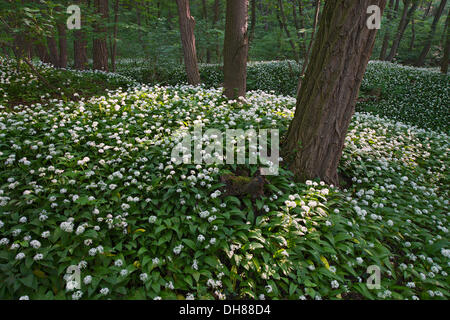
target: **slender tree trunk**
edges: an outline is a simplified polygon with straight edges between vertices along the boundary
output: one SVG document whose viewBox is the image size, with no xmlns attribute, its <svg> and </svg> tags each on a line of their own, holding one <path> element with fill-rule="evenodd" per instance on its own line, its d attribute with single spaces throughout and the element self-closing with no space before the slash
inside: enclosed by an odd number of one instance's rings
<svg viewBox="0 0 450 320">
<path fill-rule="evenodd" d="M 363 76 L 373 48 L 377 31 L 368 29 L 366 25 L 367 17 L 366 10 L 369 5 L 378 5 L 383 12 L 387 0 L 361 0 L 357 1 L 337 0 L 326 0 L 317 36 L 313 46 L 312 59 L 307 71 L 298 97 L 294 118 L 291 124 L 282 150 L 286 159 L 290 159 L 290 167 L 298 180 L 302 180 L 318 178 L 330 184 L 338 185 L 338 164 L 341 157 L 348 127 L 355 109 L 356 101 Z"/>
<path fill-rule="evenodd" d="M 50 59 L 47 48 L 43 43 L 37 43 L 35 46 L 35 50 L 36 54 L 42 62 L 46 63 L 50 63 Z"/>
<path fill-rule="evenodd" d="M 112 71 L 115 72 L 116 70 L 116 65 L 117 45 L 117 40 L 118 24 L 119 4 L 119 0 L 115 0 L 114 7 L 114 18 L 113 37 L 112 41 L 111 58 L 111 63 Z"/>
<path fill-rule="evenodd" d="M 95 32 L 93 42 L 93 69 L 98 70 L 108 71 L 108 60 L 107 37 L 107 29 L 105 24 L 107 21 L 109 9 L 108 4 L 108 0 L 94 0 L 95 7 L 96 9 L 96 13 L 100 14 L 100 19 L 94 23 L 94 28 Z"/>
<path fill-rule="evenodd" d="M 83 24 L 84 20 L 82 15 L 81 23 L 82 27 L 80 30 L 74 30 L 74 65 L 75 69 L 81 70 L 85 70 L 87 66 L 88 62 L 87 51 L 87 43 L 86 36 L 83 30 Z M 74 1 L 79 5 L 84 1 L 81 0 Z"/>
<path fill-rule="evenodd" d="M 388 22 L 389 26 L 390 27 L 386 28 L 385 34 L 383 40 L 382 47 L 380 53 L 379 59 L 381 60 L 385 60 L 390 38 L 390 28 L 392 23 L 393 17 L 394 4 L 394 0 L 390 0 L 389 5 L 389 9 L 387 17 Z"/>
<path fill-rule="evenodd" d="M 215 0 L 214 5 L 214 11 L 213 24 L 213 28 L 217 28 L 217 25 L 219 21 L 220 17 L 220 0 Z M 216 37 L 215 42 L 216 40 L 216 46 L 215 50 L 216 52 L 217 62 L 220 62 L 221 58 L 221 53 L 219 40 L 217 36 Z"/>
<path fill-rule="evenodd" d="M 446 24 L 446 40 L 444 50 L 444 54 L 441 63 L 441 71 L 443 74 L 447 74 L 448 70 L 449 59 L 450 49 L 450 29 L 449 25 L 450 17 L 450 10 L 447 15 Z"/>
<path fill-rule="evenodd" d="M 59 22 L 57 26 L 59 38 L 59 67 L 62 68 L 67 68 L 68 57 L 67 52 L 67 43 L 66 30 L 66 26 Z"/>
<path fill-rule="evenodd" d="M 405 0 L 404 3 L 404 8 L 402 16 L 402 18 L 399 25 L 397 34 L 392 46 L 390 53 L 387 58 L 386 60 L 391 62 L 396 55 L 399 47 L 400 43 L 403 37 L 405 31 L 408 25 L 411 20 L 412 16 L 417 8 L 419 4 L 419 0 L 414 0 L 413 4 L 409 10 L 408 9 L 409 5 L 411 2 L 411 0 Z"/>
<path fill-rule="evenodd" d="M 411 22 L 411 30 L 412 34 L 409 48 L 411 51 L 413 50 L 416 36 L 415 27 L 415 21 L 414 17 L 412 17 Z"/>
<path fill-rule="evenodd" d="M 447 0 L 441 0 L 440 5 L 437 11 L 433 20 L 429 36 L 428 36 L 422 51 L 416 63 L 417 66 L 423 66 L 425 62 L 426 57 L 431 48 L 432 42 L 435 35 L 437 26 L 440 19 L 444 11 L 445 7 L 447 3 Z"/>
<path fill-rule="evenodd" d="M 50 61 L 53 66 L 58 67 L 59 63 L 58 48 L 57 43 L 55 37 L 51 36 L 52 37 L 47 37 L 47 44 L 49 52 Z"/>
<path fill-rule="evenodd" d="M 208 30 L 204 30 L 206 31 L 206 61 L 207 63 L 211 63 L 211 58 L 210 41 L 209 37 Z M 202 12 L 203 18 L 205 22 L 205 26 L 208 27 L 208 21 L 207 6 L 207 2 L 206 0 L 202 0 Z"/>
<path fill-rule="evenodd" d="M 194 85 L 198 85 L 200 82 L 200 77 L 198 67 L 196 48 L 194 31 L 195 23 L 195 19 L 191 15 L 189 3 L 189 0 L 176 0 L 178 8 L 181 40 L 183 48 L 184 58 L 186 71 L 189 84 Z"/>
<path fill-rule="evenodd" d="M 297 88 L 297 96 L 299 95 L 300 89 L 302 85 L 302 81 L 305 74 L 306 69 L 309 63 L 310 52 L 313 45 L 316 31 L 318 22 L 319 20 L 320 4 L 321 0 L 316 0 L 315 5 L 315 13 L 313 26 L 313 30 L 311 36 L 310 42 L 306 53 L 305 56 L 302 67 Z"/>
<path fill-rule="evenodd" d="M 255 32 L 256 24 L 256 19 L 257 11 L 256 4 L 256 0 L 250 0 L 251 10 L 251 20 L 249 36 L 249 46 L 252 41 L 253 41 Z"/>
<path fill-rule="evenodd" d="M 281 29 L 285 31 L 289 43 L 293 51 L 294 57 L 297 62 L 299 61 L 299 57 L 296 46 L 292 38 L 288 27 L 287 24 L 286 16 L 284 10 L 283 0 L 278 0 L 279 12 L 279 16 L 277 11 L 277 16 L 280 26 Z"/>
<path fill-rule="evenodd" d="M 303 14 L 303 9 L 302 0 L 293 0 L 292 3 L 293 17 L 297 32 L 298 41 L 300 42 L 300 56 L 305 55 L 306 51 L 305 34 L 305 20 Z M 297 15 L 297 5 L 298 3 L 298 7 L 299 15 Z"/>
<path fill-rule="evenodd" d="M 424 13 L 423 18 L 424 20 L 427 16 L 428 17 L 429 14 L 432 6 L 433 0 L 428 0 L 428 4 L 427 8 Z"/>
<path fill-rule="evenodd" d="M 137 37 L 138 35 L 138 42 L 140 43 L 144 53 L 145 59 L 148 60 L 149 58 L 149 54 L 147 48 L 147 42 L 143 40 L 142 34 L 142 30 L 141 11 L 142 10 L 141 7 L 142 5 L 140 1 L 137 1 L 136 4 L 136 16 L 138 28 Z"/>
<path fill-rule="evenodd" d="M 235 99 L 239 97 L 245 97 L 246 91 L 247 64 L 248 48 L 248 0 L 227 0 L 226 5 L 226 20 L 224 46 L 224 80 L 225 96 L 230 99 Z"/>
</svg>

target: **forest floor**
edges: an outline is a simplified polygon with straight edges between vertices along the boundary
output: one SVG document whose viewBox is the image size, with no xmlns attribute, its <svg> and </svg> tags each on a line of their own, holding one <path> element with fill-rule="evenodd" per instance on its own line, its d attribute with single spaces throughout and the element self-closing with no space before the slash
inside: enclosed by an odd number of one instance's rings
<svg viewBox="0 0 450 320">
<path fill-rule="evenodd" d="M 123 75 L 86 71 L 57 70 L 45 65 L 36 66 L 54 88 L 46 86 L 24 65 L 18 70 L 13 60 L 0 59 L 0 295 L 4 299 L 221 299 L 446 299 L 450 297 L 448 277 L 450 252 L 448 232 L 449 214 L 449 139 L 448 132 L 449 78 L 434 71 L 373 62 L 369 64 L 356 114 L 351 122 L 339 171 L 348 178 L 348 184 L 337 188 L 318 181 L 295 182 L 281 162 L 278 175 L 266 176 L 262 192 L 256 195 L 230 193 L 222 177 L 231 176 L 250 182 L 259 165 L 197 164 L 175 164 L 172 158 L 173 147 L 196 125 L 223 131 L 227 129 L 278 129 L 282 138 L 293 116 L 295 98 L 252 90 L 242 102 L 226 101 L 220 88 L 181 86 L 148 86 Z M 81 273 L 81 289 L 71 286 L 69 271 L 74 265 Z M 380 277 L 374 276 L 374 270 L 380 270 Z"/>
</svg>

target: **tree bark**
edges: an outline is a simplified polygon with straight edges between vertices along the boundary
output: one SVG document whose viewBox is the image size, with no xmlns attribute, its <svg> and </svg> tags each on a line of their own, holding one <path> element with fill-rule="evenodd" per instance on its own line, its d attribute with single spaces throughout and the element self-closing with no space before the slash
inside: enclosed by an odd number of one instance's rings
<svg viewBox="0 0 450 320">
<path fill-rule="evenodd" d="M 111 63 L 112 71 L 115 72 L 116 70 L 116 64 L 117 46 L 117 42 L 118 22 L 119 4 L 119 0 L 115 0 L 114 7 L 114 20 L 113 35 L 111 53 Z"/>
<path fill-rule="evenodd" d="M 81 30 L 74 30 L 74 65 L 75 69 L 81 70 L 85 70 L 87 66 L 88 62 L 87 51 L 87 43 L 86 36 L 83 30 L 83 29 L 79 29 Z M 79 5 L 84 1 L 81 0 L 74 1 Z M 82 28 L 83 28 L 83 17 L 82 15 L 81 22 Z"/>
<path fill-rule="evenodd" d="M 395 40 L 394 40 L 390 53 L 386 59 L 388 61 L 392 61 L 395 56 L 396 56 L 399 46 L 400 43 L 403 37 L 405 31 L 408 25 L 411 20 L 412 16 L 417 8 L 419 4 L 419 0 L 414 0 L 413 4 L 409 10 L 408 9 L 409 5 L 411 2 L 411 0 L 404 0 L 404 7 L 402 16 L 398 29 Z"/>
<path fill-rule="evenodd" d="M 389 9 L 387 17 L 388 22 L 389 26 L 386 30 L 385 33 L 383 40 L 382 47 L 380 53 L 379 60 L 385 60 L 389 43 L 390 37 L 390 29 L 394 14 L 393 15 L 394 7 L 394 0 L 390 0 L 389 5 Z"/>
<path fill-rule="evenodd" d="M 444 54 L 441 63 L 441 71 L 443 74 L 447 74 L 448 70 L 449 59 L 450 49 L 450 29 L 449 25 L 450 17 L 450 10 L 447 15 L 446 24 L 446 40 L 444 50 Z"/>
<path fill-rule="evenodd" d="M 189 3 L 189 0 L 176 0 L 178 8 L 181 40 L 183 49 L 184 59 L 187 76 L 189 84 L 194 85 L 198 85 L 200 82 L 200 74 L 199 76 L 197 57 L 195 39 L 194 31 L 195 23 L 195 19 L 191 15 Z"/>
<path fill-rule="evenodd" d="M 97 70 L 108 71 L 108 60 L 107 37 L 107 31 L 106 24 L 108 16 L 109 9 L 108 4 L 108 0 L 94 0 L 94 4 L 96 9 L 96 13 L 100 14 L 100 20 L 94 23 L 94 28 L 95 32 L 93 42 L 93 69 Z"/>
<path fill-rule="evenodd" d="M 58 67 L 59 63 L 58 49 L 57 44 L 55 37 L 51 36 L 52 37 L 47 37 L 47 44 L 49 52 L 50 62 L 54 67 Z"/>
<path fill-rule="evenodd" d="M 416 65 L 419 66 L 423 66 L 425 62 L 426 57 L 431 48 L 432 42 L 435 35 L 437 26 L 440 19 L 444 11 L 447 1 L 448 0 L 441 0 L 440 5 L 434 17 L 431 28 L 429 36 L 428 36 L 422 51 L 420 55 L 417 60 Z"/>
<path fill-rule="evenodd" d="M 313 46 L 312 57 L 297 99 L 296 110 L 283 147 L 283 153 L 290 163 L 290 168 L 298 180 L 319 178 L 328 183 L 338 185 L 338 164 L 342 154 L 346 133 L 355 109 L 356 101 L 363 76 L 373 48 L 377 31 L 368 29 L 366 25 L 367 16 L 366 12 L 368 5 L 378 5 L 383 12 L 387 0 L 361 0 L 357 1 L 337 0 L 326 0 L 317 36 Z"/>
<path fill-rule="evenodd" d="M 226 20 L 224 46 L 224 80 L 225 96 L 230 99 L 235 99 L 239 97 L 245 97 L 246 91 L 247 64 L 248 48 L 248 0 L 227 0 L 226 11 Z"/>
<path fill-rule="evenodd" d="M 67 52 L 67 42 L 66 31 L 66 27 L 63 23 L 58 23 L 57 25 L 59 40 L 59 62 L 58 66 L 61 68 L 67 68 L 68 57 Z"/>
</svg>

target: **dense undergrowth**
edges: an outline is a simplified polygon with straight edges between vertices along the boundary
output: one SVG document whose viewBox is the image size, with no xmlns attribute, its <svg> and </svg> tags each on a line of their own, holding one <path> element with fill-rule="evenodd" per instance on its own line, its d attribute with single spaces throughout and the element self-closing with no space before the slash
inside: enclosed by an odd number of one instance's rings
<svg viewBox="0 0 450 320">
<path fill-rule="evenodd" d="M 218 89 L 184 86 L 132 86 L 127 90 L 104 91 L 103 95 L 87 98 L 81 91 L 79 101 L 50 100 L 19 107 L 10 107 L 9 95 L 3 97 L 0 117 L 0 298 L 61 299 L 194 299 L 362 299 L 449 299 L 448 275 L 450 251 L 448 235 L 449 157 L 448 135 L 414 127 L 365 113 L 355 114 L 348 133 L 340 170 L 350 181 L 342 190 L 317 181 L 294 183 L 290 171 L 281 168 L 279 176 L 269 176 L 264 195 L 255 200 L 248 196 L 229 196 L 224 192 L 220 177 L 235 171 L 254 173 L 258 165 L 233 166 L 216 164 L 176 165 L 171 162 L 171 150 L 178 141 L 176 133 L 181 129 L 188 130 L 196 125 L 223 130 L 227 128 L 276 128 L 285 133 L 295 106 L 295 99 L 258 91 L 250 92 L 245 102 L 228 102 Z M 23 91 L 29 93 L 25 81 L 32 76 L 15 73 L 11 64 L 2 63 L 2 84 L 23 83 Z M 70 265 L 80 266 L 82 283 L 81 289 L 65 290 L 67 274 Z M 381 271 L 380 289 L 368 289 L 368 266 L 377 266 Z M 89 78 L 91 74 L 74 72 L 73 78 Z M 37 97 L 46 93 L 38 86 L 33 94 Z M 42 66 L 47 74 L 57 72 Z"/>
<path fill-rule="evenodd" d="M 439 73 L 438 69 L 414 68 L 386 62 L 373 61 L 368 64 L 362 85 L 360 97 L 357 107 L 357 111 L 368 112 L 421 127 L 449 133 L 450 114 L 448 106 L 450 105 L 450 77 Z M 247 81 L 248 90 L 261 90 L 279 95 L 296 96 L 297 80 L 301 72 L 301 66 L 294 61 L 272 61 L 270 62 L 255 62 L 249 63 Z M 118 72 L 142 83 L 172 85 L 187 83 L 184 65 L 163 65 L 151 68 L 142 63 L 138 65 L 131 60 L 123 60 L 118 67 Z M 202 81 L 206 87 L 220 87 L 223 82 L 223 73 L 221 65 L 214 64 L 200 65 L 200 72 Z"/>
</svg>

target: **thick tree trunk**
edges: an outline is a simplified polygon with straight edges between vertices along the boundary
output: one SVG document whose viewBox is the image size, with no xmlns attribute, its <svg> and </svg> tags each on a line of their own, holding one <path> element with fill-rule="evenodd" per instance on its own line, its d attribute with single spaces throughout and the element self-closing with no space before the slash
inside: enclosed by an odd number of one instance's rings
<svg viewBox="0 0 450 320">
<path fill-rule="evenodd" d="M 371 30 L 366 27 L 367 16 L 366 12 L 368 5 L 378 5 L 383 12 L 387 0 L 360 0 L 356 1 L 338 0 L 327 0 L 323 11 L 317 36 L 313 46 L 312 57 L 297 99 L 295 115 L 288 131 L 287 137 L 283 146 L 283 153 L 290 162 L 290 167 L 297 179 L 302 180 L 319 178 L 328 183 L 338 185 L 338 175 L 337 170 L 344 146 L 345 138 L 354 110 L 361 82 L 374 45 L 377 30 Z"/>
<path fill-rule="evenodd" d="M 178 8 L 181 40 L 182 44 L 185 64 L 186 71 L 189 84 L 194 85 L 198 85 L 200 82 L 200 77 L 198 67 L 194 29 L 195 25 L 195 19 L 191 15 L 190 11 L 189 0 L 176 0 Z"/>
<path fill-rule="evenodd" d="M 390 29 L 389 31 L 392 22 L 393 16 L 394 4 L 394 0 L 390 0 L 389 5 L 389 11 L 387 17 L 389 28 L 386 28 L 385 34 L 383 40 L 382 47 L 380 53 L 379 60 L 385 60 L 389 43 L 390 37 Z"/>
<path fill-rule="evenodd" d="M 245 97 L 246 91 L 247 64 L 248 48 L 248 0 L 227 0 L 225 33 L 224 46 L 224 80 L 225 96 L 230 99 L 235 99 L 239 97 Z"/>
<path fill-rule="evenodd" d="M 449 25 L 450 17 L 450 10 L 447 15 L 446 26 L 446 40 L 444 50 L 444 54 L 441 63 L 441 71 L 443 74 L 447 74 L 448 70 L 449 59 L 450 49 L 450 29 Z"/>
<path fill-rule="evenodd" d="M 436 12 L 435 16 L 433 20 L 429 36 L 428 36 L 422 51 L 416 63 L 417 66 L 423 66 L 427 55 L 430 50 L 434 36 L 435 36 L 437 26 L 440 19 L 444 11 L 447 1 L 448 0 L 441 0 L 440 6 Z"/>
<path fill-rule="evenodd" d="M 108 0 L 95 0 L 94 2 L 96 10 L 96 13 L 100 14 L 100 19 L 94 23 L 94 28 L 95 32 L 93 42 L 93 69 L 98 70 L 108 71 L 108 60 L 107 37 L 107 31 L 106 24 L 108 16 L 109 9 L 108 4 Z"/>
<path fill-rule="evenodd" d="M 392 61 L 393 59 L 396 55 L 401 41 L 403 37 L 405 31 L 408 25 L 411 20 L 412 16 L 417 8 L 419 4 L 419 0 L 413 0 L 413 4 L 409 10 L 408 9 L 409 5 L 411 2 L 411 0 L 405 0 L 404 3 L 404 7 L 402 16 L 398 29 L 395 40 L 394 40 L 390 53 L 386 59 L 388 61 Z"/>
</svg>

